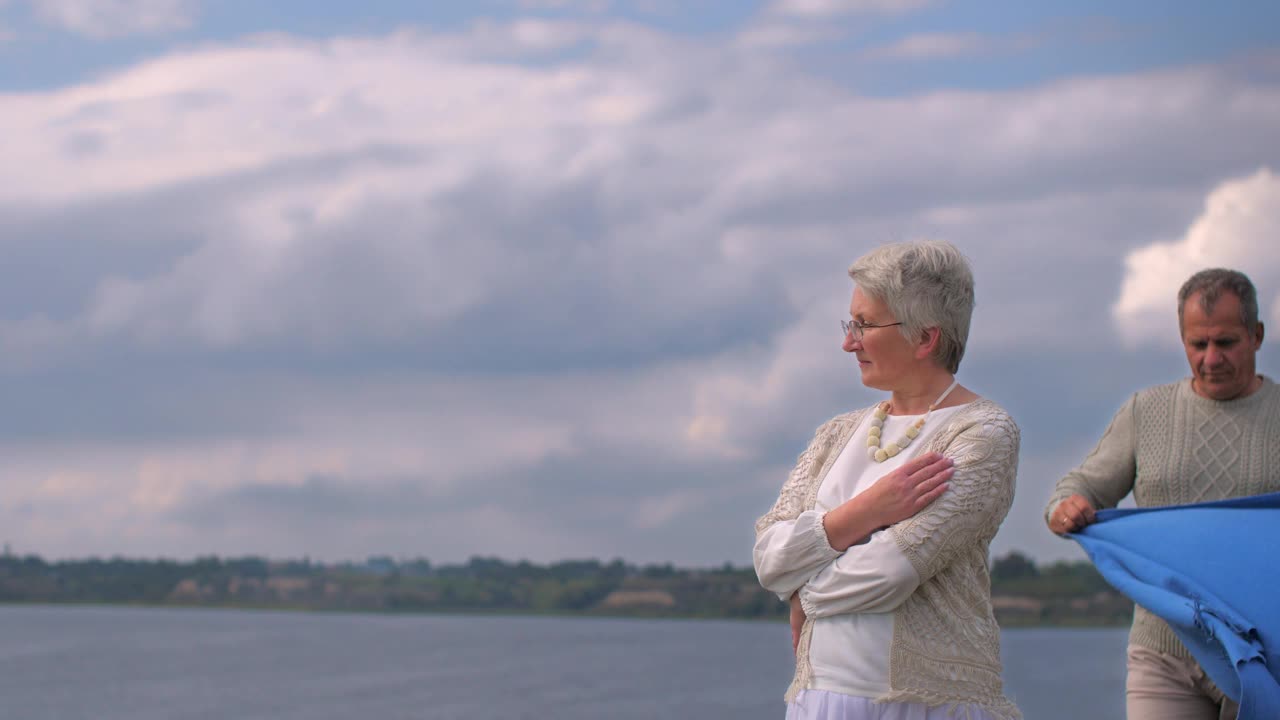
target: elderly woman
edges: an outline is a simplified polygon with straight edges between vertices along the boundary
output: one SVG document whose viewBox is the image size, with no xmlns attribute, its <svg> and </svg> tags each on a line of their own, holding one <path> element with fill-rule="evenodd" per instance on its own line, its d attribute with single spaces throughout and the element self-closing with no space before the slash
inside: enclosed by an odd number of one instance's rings
<svg viewBox="0 0 1280 720">
<path fill-rule="evenodd" d="M 988 547 L 1013 500 L 1020 431 L 1002 407 L 960 386 L 954 376 L 964 353 L 974 301 L 972 272 L 962 254 L 947 242 L 919 242 L 883 246 L 858 259 L 848 271 L 855 283 L 848 321 L 844 321 L 844 351 L 855 355 L 863 385 L 889 393 L 887 401 L 833 418 L 820 427 L 787 479 L 773 508 L 756 522 L 755 568 L 762 585 L 789 603 L 797 672 L 787 694 L 787 720 L 918 720 L 1019 718 L 1021 713 L 1002 693 L 999 634 L 990 602 Z"/>
</svg>

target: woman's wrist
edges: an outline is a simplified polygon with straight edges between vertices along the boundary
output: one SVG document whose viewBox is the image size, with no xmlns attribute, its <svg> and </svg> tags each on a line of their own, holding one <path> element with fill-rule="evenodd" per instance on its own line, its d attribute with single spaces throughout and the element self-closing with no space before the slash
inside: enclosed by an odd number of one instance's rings
<svg viewBox="0 0 1280 720">
<path fill-rule="evenodd" d="M 828 543 L 833 549 L 843 552 L 869 535 L 879 526 L 870 515 L 865 496 L 858 495 L 825 514 L 821 520 L 828 539 Z"/>
<path fill-rule="evenodd" d="M 842 533 L 840 532 L 837 521 L 837 509 L 826 512 L 822 515 L 821 522 L 826 535 L 828 544 L 833 550 L 842 551 L 848 548 L 846 545 L 842 545 L 841 540 Z"/>
</svg>

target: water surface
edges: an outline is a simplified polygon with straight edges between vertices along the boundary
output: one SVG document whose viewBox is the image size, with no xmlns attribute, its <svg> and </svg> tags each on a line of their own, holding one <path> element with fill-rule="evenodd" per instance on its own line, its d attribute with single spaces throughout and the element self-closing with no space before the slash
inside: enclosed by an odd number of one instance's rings
<svg viewBox="0 0 1280 720">
<path fill-rule="evenodd" d="M 0 606 L 0 715 L 27 720 L 182 720 L 235 718 L 242 720 L 350 720 L 354 718 L 511 719 L 617 719 L 781 720 L 781 697 L 792 671 L 788 629 L 784 623 L 471 616 L 377 615 L 65 606 Z M 1006 688 L 1029 720 L 1122 720 L 1125 630 L 1007 630 L 1003 636 Z"/>
</svg>

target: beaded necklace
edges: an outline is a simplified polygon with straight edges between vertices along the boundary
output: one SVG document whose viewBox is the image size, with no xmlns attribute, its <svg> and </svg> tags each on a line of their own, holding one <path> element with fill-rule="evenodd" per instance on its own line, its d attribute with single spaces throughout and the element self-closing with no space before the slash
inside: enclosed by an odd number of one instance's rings
<svg viewBox="0 0 1280 720">
<path fill-rule="evenodd" d="M 889 458 L 895 456 L 911 443 L 919 434 L 931 412 L 939 406 L 958 384 L 958 379 L 953 379 L 951 385 L 930 405 L 923 416 L 907 427 L 905 434 L 896 441 L 881 447 L 881 433 L 891 405 L 890 401 L 884 401 L 878 404 L 873 413 L 867 439 L 868 455 L 874 462 L 883 462 Z"/>
</svg>

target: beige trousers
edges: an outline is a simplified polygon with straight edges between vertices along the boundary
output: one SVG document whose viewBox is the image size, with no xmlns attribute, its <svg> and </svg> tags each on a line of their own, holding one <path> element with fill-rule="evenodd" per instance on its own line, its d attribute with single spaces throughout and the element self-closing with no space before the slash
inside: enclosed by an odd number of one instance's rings
<svg viewBox="0 0 1280 720">
<path fill-rule="evenodd" d="M 1184 659 L 1131 644 L 1128 649 L 1127 662 L 1126 703 L 1128 720 L 1236 720 L 1238 705 L 1225 695 L 1206 675 L 1194 659 Z"/>
</svg>

